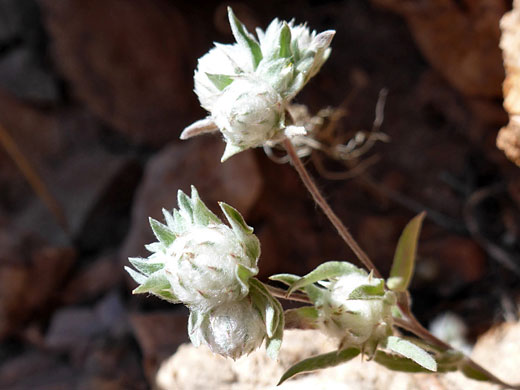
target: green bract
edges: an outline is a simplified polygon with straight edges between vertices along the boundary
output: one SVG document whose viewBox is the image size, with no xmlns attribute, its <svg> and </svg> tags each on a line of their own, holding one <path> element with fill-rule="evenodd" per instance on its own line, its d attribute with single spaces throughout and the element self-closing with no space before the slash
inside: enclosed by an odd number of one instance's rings
<svg viewBox="0 0 520 390">
<path fill-rule="evenodd" d="M 223 203 L 219 204 L 232 227 L 226 225 L 206 207 L 199 197 L 196 189 L 192 187 L 191 199 L 180 190 L 178 196 L 179 209 L 170 213 L 164 210 L 166 225 L 150 218 L 150 224 L 159 242 L 146 246 L 153 254 L 147 259 L 133 258 L 129 259 L 139 272 L 126 268 L 140 285 L 133 293 L 151 293 L 172 302 L 182 302 L 190 308 L 204 312 L 222 303 L 239 300 L 248 295 L 250 277 L 258 273 L 257 261 L 260 254 L 260 246 L 257 238 L 238 212 L 230 206 Z"/>
<path fill-rule="evenodd" d="M 257 37 L 249 33 L 229 7 L 228 14 L 231 27 L 236 43 L 227 45 L 218 44 L 200 59 L 194 76 L 195 90 L 202 107 L 209 111 L 209 117 L 193 124 L 185 129 L 181 135 L 182 140 L 206 132 L 220 130 L 227 144 L 222 160 L 248 148 L 260 146 L 268 142 L 276 142 L 287 136 L 284 113 L 290 101 L 319 70 L 330 54 L 330 44 L 335 32 L 330 30 L 318 34 L 303 24 L 297 25 L 276 19 L 272 21 L 265 31 L 256 28 Z"/>
</svg>

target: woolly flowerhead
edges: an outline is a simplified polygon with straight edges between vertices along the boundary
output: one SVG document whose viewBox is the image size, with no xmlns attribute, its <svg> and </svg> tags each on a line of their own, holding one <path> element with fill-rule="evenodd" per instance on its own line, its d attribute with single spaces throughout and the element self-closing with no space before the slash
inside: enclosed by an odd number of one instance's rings
<svg viewBox="0 0 520 390">
<path fill-rule="evenodd" d="M 190 308 L 203 312 L 227 302 L 237 301 L 247 296 L 249 289 L 249 279 L 258 273 L 257 263 L 260 253 L 260 245 L 258 240 L 237 210 L 224 203 L 219 204 L 230 225 L 225 224 L 204 205 L 194 186 L 190 198 L 180 190 L 178 194 L 178 209 L 174 209 L 173 214 L 163 209 L 166 225 L 150 218 L 151 227 L 158 241 L 146 247 L 153 253 L 147 258 L 129 258 L 137 271 L 125 268 L 140 286 L 135 289 L 133 293 L 151 293 L 171 302 L 181 302 Z"/>
<path fill-rule="evenodd" d="M 218 130 L 222 132 L 227 145 L 222 161 L 243 150 L 269 143 L 275 143 L 287 136 L 304 133 L 304 129 L 287 131 L 285 120 L 285 111 L 291 100 L 319 70 L 330 54 L 330 44 L 335 32 L 330 30 L 318 34 L 310 29 L 304 24 L 296 25 L 292 22 L 273 20 L 265 31 L 256 28 L 257 37 L 250 33 L 229 8 L 228 13 L 229 20 L 236 43 L 228 45 L 218 44 L 200 59 L 194 76 L 195 90 L 201 104 L 209 113 L 208 117 L 187 127 L 181 135 L 181 139 L 186 139 L 198 134 Z"/>
<path fill-rule="evenodd" d="M 375 277 L 356 267 L 355 272 L 345 274 L 324 283 L 325 290 L 316 306 L 318 308 L 320 328 L 327 334 L 340 340 L 342 347 L 361 346 L 368 342 L 374 344 L 391 334 L 391 327 L 392 323 L 391 308 L 395 301 L 395 295 L 391 292 L 386 292 L 384 288 L 384 280 Z"/>
</svg>

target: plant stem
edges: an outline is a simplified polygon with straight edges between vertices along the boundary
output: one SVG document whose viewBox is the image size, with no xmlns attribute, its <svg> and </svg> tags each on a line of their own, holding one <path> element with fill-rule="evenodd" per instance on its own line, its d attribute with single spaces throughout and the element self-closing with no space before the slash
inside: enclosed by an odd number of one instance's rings
<svg viewBox="0 0 520 390">
<path fill-rule="evenodd" d="M 381 278 L 381 275 L 368 256 L 357 243 L 345 226 L 333 211 L 317 187 L 314 181 L 304 166 L 297 153 L 291 141 L 287 137 L 283 142 L 284 147 L 289 155 L 293 165 L 307 189 L 311 194 L 314 200 L 322 210 L 327 217 L 347 244 L 358 258 L 368 270 L 373 272 L 374 276 Z"/>
<path fill-rule="evenodd" d="M 305 294 L 297 293 L 293 293 L 289 296 L 287 296 L 287 291 L 267 284 L 263 284 L 270 292 L 273 296 L 283 299 L 288 300 L 296 301 L 311 304 L 312 303 L 309 299 Z"/>
</svg>

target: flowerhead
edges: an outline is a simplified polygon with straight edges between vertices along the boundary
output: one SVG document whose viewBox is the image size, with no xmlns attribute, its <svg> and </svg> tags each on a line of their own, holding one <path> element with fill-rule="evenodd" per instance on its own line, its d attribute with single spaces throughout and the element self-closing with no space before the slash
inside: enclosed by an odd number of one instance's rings
<svg viewBox="0 0 520 390">
<path fill-rule="evenodd" d="M 323 282 L 325 288 L 316 304 L 318 311 L 318 325 L 327 334 L 340 340 L 340 347 L 345 348 L 354 346 L 358 347 L 369 346 L 368 350 L 373 350 L 378 342 L 390 335 L 392 322 L 391 308 L 395 301 L 395 297 L 393 293 L 384 290 L 384 280 L 375 277 L 356 267 L 355 271 L 337 277 L 327 282 Z"/>
<path fill-rule="evenodd" d="M 127 268 L 127 270 L 140 285 L 133 293 L 151 293 L 172 302 L 181 302 L 190 308 L 205 312 L 221 304 L 239 300 L 247 296 L 249 289 L 249 278 L 258 273 L 257 261 L 260 254 L 259 242 L 238 212 L 230 206 L 222 203 L 220 205 L 231 226 L 225 224 L 205 206 L 199 197 L 196 189 L 192 187 L 191 199 L 180 190 L 178 196 L 179 209 L 174 210 L 172 214 L 164 210 L 166 226 L 151 218 L 150 222 L 158 242 L 146 246 L 152 253 L 147 259 L 131 258 L 130 262 L 136 267 L 139 272 Z"/>
<path fill-rule="evenodd" d="M 200 59 L 194 76 L 195 90 L 202 107 L 209 111 L 209 117 L 186 128 L 181 135 L 182 140 L 204 132 L 219 130 L 223 133 L 227 146 L 222 161 L 246 148 L 260 146 L 269 142 L 276 142 L 288 134 L 284 133 L 286 127 L 284 113 L 289 102 L 318 71 L 330 54 L 330 44 L 335 32 L 331 30 L 318 34 L 303 24 L 295 25 L 293 21 L 288 23 L 274 19 L 266 30 L 256 29 L 257 37 L 250 33 L 229 8 L 228 13 L 231 28 L 237 43 L 229 45 L 218 44 Z"/>
</svg>

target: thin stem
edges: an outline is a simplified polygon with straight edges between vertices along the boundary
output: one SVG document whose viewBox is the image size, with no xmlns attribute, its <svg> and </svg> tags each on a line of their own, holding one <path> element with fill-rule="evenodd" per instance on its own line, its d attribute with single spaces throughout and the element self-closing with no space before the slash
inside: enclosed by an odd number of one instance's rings
<svg viewBox="0 0 520 390">
<path fill-rule="evenodd" d="M 376 268 L 368 256 L 357 243 L 345 226 L 333 211 L 317 187 L 314 181 L 304 166 L 297 154 L 292 142 L 287 138 L 282 142 L 285 148 L 290 157 L 294 167 L 298 173 L 301 179 L 315 201 L 336 229 L 339 234 L 366 268 L 373 273 L 376 277 L 381 278 L 381 274 Z"/>
<path fill-rule="evenodd" d="M 299 293 L 293 293 L 289 296 L 287 296 L 287 291 L 267 284 L 263 284 L 270 292 L 273 296 L 283 299 L 312 304 L 310 303 L 312 303 L 306 295 Z"/>
</svg>

